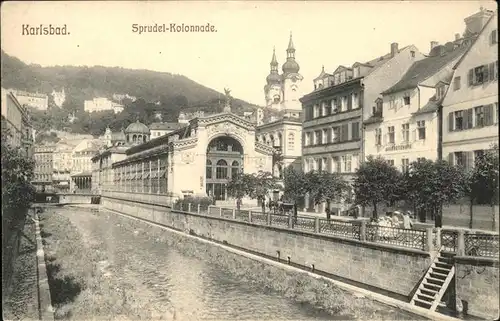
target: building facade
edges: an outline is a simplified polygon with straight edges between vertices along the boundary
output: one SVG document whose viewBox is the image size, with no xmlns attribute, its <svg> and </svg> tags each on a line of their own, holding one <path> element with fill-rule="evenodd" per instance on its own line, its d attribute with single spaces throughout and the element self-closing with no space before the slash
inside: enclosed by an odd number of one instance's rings
<svg viewBox="0 0 500 321">
<path fill-rule="evenodd" d="M 183 125 L 182 123 L 166 122 L 155 122 L 157 123 L 153 123 L 149 126 L 151 133 L 151 138 L 155 138 L 166 135 L 182 127 Z"/>
<path fill-rule="evenodd" d="M 31 123 L 29 114 L 25 107 L 17 99 L 15 95 L 7 90 L 2 88 L 1 90 L 2 96 L 2 105 L 1 109 L 2 123 L 2 128 L 5 128 L 9 130 L 9 135 L 7 138 L 7 142 L 12 146 L 20 148 L 23 152 L 23 153 L 29 157 L 33 157 L 33 129 Z"/>
<path fill-rule="evenodd" d="M 53 192 L 53 182 L 52 178 L 53 174 L 53 154 L 55 149 L 55 145 L 51 144 L 52 145 L 38 145 L 34 147 L 34 157 L 35 163 L 33 184 L 38 192 Z"/>
<path fill-rule="evenodd" d="M 92 100 L 88 100 L 84 101 L 84 111 L 88 112 L 89 113 L 103 111 L 111 110 L 116 114 L 122 112 L 124 108 L 124 106 L 120 104 L 116 103 L 112 101 L 107 98 L 99 97 L 97 97 Z"/>
<path fill-rule="evenodd" d="M 403 172 L 408 170 L 409 164 L 422 158 L 434 160 L 438 159 L 439 141 L 439 119 L 440 105 L 444 97 L 453 73 L 452 68 L 468 48 L 468 44 L 464 42 L 461 46 L 447 45 L 437 45 L 432 42 L 429 56 L 414 63 L 397 83 L 381 93 L 370 118 L 365 121 L 365 157 L 372 156 L 380 156 Z"/>
<path fill-rule="evenodd" d="M 351 181 L 355 172 L 363 158 L 363 122 L 366 112 L 364 107 L 370 108 L 375 102 L 382 88 L 390 87 L 400 79 L 414 61 L 421 59 L 423 55 L 413 46 L 407 46 L 399 51 L 398 44 L 393 43 L 389 54 L 365 63 L 356 62 L 352 67 L 339 66 L 333 73 L 326 73 L 323 67 L 320 74 L 314 81 L 314 91 L 301 98 L 304 117 L 303 128 L 302 166 L 305 172 L 313 170 L 340 173 L 347 181 Z M 338 212 L 349 208 L 352 197 L 348 195 L 346 199 L 334 201 L 330 204 L 332 212 Z M 315 206 L 306 194 L 305 203 L 305 210 L 316 211 L 323 211 L 325 204 Z"/>
<path fill-rule="evenodd" d="M 24 106 L 25 105 L 41 110 L 47 110 L 48 108 L 48 97 L 46 94 L 34 93 L 27 92 L 18 90 L 8 90 L 10 91 L 15 95 L 20 104 Z"/>
<path fill-rule="evenodd" d="M 475 158 L 485 150 L 491 149 L 494 144 L 498 144 L 499 135 L 498 130 L 499 113 L 498 100 L 498 13 L 485 10 L 481 11 L 465 19 L 468 32 L 480 34 L 469 49 L 455 66 L 452 81 L 442 104 L 443 108 L 442 126 L 443 130 L 443 148 L 442 157 L 451 163 L 469 168 L 473 166 Z"/>
</svg>

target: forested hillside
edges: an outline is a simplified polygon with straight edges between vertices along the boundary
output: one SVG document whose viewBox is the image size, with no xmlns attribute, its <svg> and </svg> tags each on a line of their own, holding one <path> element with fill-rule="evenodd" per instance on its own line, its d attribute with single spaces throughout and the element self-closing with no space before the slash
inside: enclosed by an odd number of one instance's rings
<svg viewBox="0 0 500 321">
<path fill-rule="evenodd" d="M 164 121 L 176 121 L 180 110 L 185 109 L 190 110 L 219 111 L 225 95 L 197 83 L 184 76 L 146 70 L 135 70 L 116 67 L 57 66 L 49 67 L 44 67 L 34 64 L 28 65 L 17 58 L 8 55 L 2 49 L 1 56 L 1 66 L 2 88 L 15 89 L 49 94 L 49 110 L 44 112 L 31 109 L 33 121 L 36 129 L 40 131 L 51 129 L 65 130 L 77 133 L 90 133 L 94 135 L 102 134 L 106 126 L 110 125 L 114 130 L 119 129 L 138 119 L 147 124 L 154 122 L 154 112 L 161 111 Z M 113 93 L 120 94 L 128 94 L 138 98 L 135 102 L 124 100 L 125 111 L 115 116 L 112 112 L 103 112 L 90 114 L 83 112 L 84 100 L 89 100 L 95 97 L 103 97 L 112 98 Z M 56 107 L 50 94 L 54 90 L 58 91 L 62 88 L 66 89 L 66 100 L 61 108 Z M 235 98 L 233 102 L 233 108 L 238 111 L 252 109 L 256 106 Z M 73 122 L 68 121 L 71 114 L 77 117 Z"/>
</svg>

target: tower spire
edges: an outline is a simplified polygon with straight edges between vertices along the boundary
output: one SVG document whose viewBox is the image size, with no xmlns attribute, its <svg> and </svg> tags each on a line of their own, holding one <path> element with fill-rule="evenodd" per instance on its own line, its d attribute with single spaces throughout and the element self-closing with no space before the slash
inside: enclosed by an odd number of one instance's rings
<svg viewBox="0 0 500 321">
<path fill-rule="evenodd" d="M 295 50 L 292 37 L 292 32 L 290 32 L 289 44 L 288 45 L 287 52 L 292 51 L 294 52 Z"/>
<path fill-rule="evenodd" d="M 275 47 L 273 47 L 273 52 L 272 59 L 270 65 L 271 69 L 270 67 L 271 74 L 273 72 L 278 72 L 278 64 L 275 52 Z"/>
</svg>

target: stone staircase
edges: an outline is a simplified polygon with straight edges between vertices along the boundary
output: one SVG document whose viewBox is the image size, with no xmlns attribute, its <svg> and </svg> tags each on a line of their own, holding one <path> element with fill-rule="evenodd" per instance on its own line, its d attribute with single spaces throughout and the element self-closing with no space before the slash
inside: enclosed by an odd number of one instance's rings
<svg viewBox="0 0 500 321">
<path fill-rule="evenodd" d="M 440 304 L 441 300 L 447 289 L 455 273 L 455 268 L 451 258 L 444 256 L 439 252 L 433 261 L 424 278 L 412 299 L 411 304 L 434 311 Z"/>
</svg>

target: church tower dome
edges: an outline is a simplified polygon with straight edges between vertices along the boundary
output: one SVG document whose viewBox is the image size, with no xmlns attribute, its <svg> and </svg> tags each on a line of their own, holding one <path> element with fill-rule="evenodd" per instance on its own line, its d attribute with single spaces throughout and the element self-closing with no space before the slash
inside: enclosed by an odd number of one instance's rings
<svg viewBox="0 0 500 321">
<path fill-rule="evenodd" d="M 279 74 L 278 69 L 278 65 L 279 65 L 276 58 L 275 50 L 273 47 L 273 53 L 272 60 L 270 64 L 270 74 L 266 77 L 267 84 L 279 84 L 281 80 L 281 76 Z"/>
<path fill-rule="evenodd" d="M 292 38 L 292 34 L 290 34 L 290 37 L 288 47 L 286 51 L 287 51 L 287 59 L 285 63 L 283 64 L 282 69 L 284 74 L 297 73 L 299 72 L 300 68 L 299 64 L 296 62 L 295 57 L 295 50 Z"/>
</svg>

